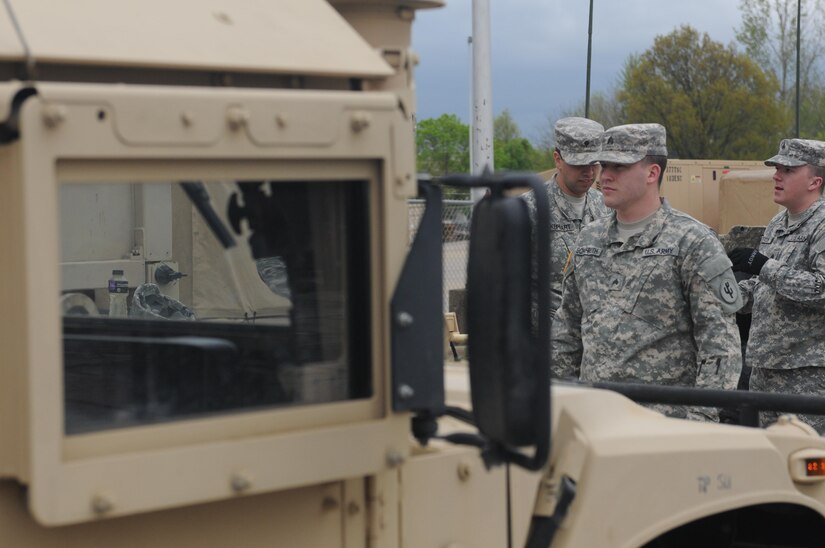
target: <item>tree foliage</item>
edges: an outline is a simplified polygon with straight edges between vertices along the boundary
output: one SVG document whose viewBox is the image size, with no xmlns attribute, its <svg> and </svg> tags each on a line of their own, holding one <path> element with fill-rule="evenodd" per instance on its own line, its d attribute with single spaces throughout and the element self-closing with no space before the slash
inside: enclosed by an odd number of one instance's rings
<svg viewBox="0 0 825 548">
<path fill-rule="evenodd" d="M 494 119 L 494 164 L 497 171 L 543 171 L 552 167 L 552 153 L 536 149 L 528 139 L 522 137 L 520 129 L 508 110 L 506 109 Z"/>
<path fill-rule="evenodd" d="M 601 124 L 606 128 L 626 123 L 626 117 L 624 111 L 624 106 L 619 97 L 619 90 L 615 89 L 604 91 L 598 91 L 591 93 L 589 112 L 587 117 Z M 574 116 L 585 117 L 585 102 L 583 101 L 574 108 L 563 112 L 562 117 Z M 551 130 L 552 135 L 552 125 Z"/>
<path fill-rule="evenodd" d="M 519 171 L 542 171 L 548 169 L 548 161 L 552 163 L 552 160 L 535 148 L 527 138 L 519 137 L 506 141 L 496 141 L 494 147 L 494 161 L 496 170 Z"/>
<path fill-rule="evenodd" d="M 740 10 L 742 14 L 742 24 L 736 31 L 736 38 L 744 47 L 747 54 L 765 71 L 774 75 L 779 83 L 778 98 L 790 113 L 794 111 L 796 98 L 796 54 L 797 0 L 740 0 Z M 814 137 L 825 132 L 825 121 L 821 112 L 823 78 L 819 68 L 822 60 L 822 48 L 825 43 L 821 30 L 825 24 L 825 9 L 821 0 L 801 0 L 800 67 L 800 137 Z M 786 134 L 790 134 L 795 116 L 789 116 Z"/>
<path fill-rule="evenodd" d="M 787 123 L 787 113 L 775 100 L 779 88 L 773 75 L 767 75 L 746 55 L 737 52 L 733 46 L 724 46 L 686 25 L 667 35 L 657 37 L 650 49 L 630 61 L 624 75 L 623 88 L 619 94 L 627 120 L 637 122 L 659 122 L 668 130 L 668 147 L 671 157 L 689 159 L 694 158 L 761 159 L 772 153 Z"/>
<path fill-rule="evenodd" d="M 494 141 L 507 142 L 521 137 L 520 129 L 510 113 L 508 109 L 504 109 L 499 115 L 494 118 Z"/>
<path fill-rule="evenodd" d="M 745 48 L 746 53 L 767 72 L 772 72 L 779 82 L 779 96 L 782 101 L 788 103 L 794 99 L 796 68 L 796 50 L 797 0 L 741 0 L 742 24 L 736 31 L 736 38 Z M 801 44 L 800 75 L 801 91 L 810 87 L 818 78 L 816 66 L 823 43 L 821 31 L 825 18 L 820 0 L 802 0 L 800 5 L 801 11 Z"/>
<path fill-rule="evenodd" d="M 625 63 L 619 74 L 616 82 L 607 90 L 593 91 L 590 96 L 590 107 L 586 117 L 602 124 L 606 128 L 629 123 L 624 110 L 624 105 L 620 99 L 620 93 L 626 74 L 636 57 L 632 54 Z M 538 137 L 539 148 L 552 150 L 555 145 L 554 128 L 557 118 L 553 116 L 547 116 L 544 126 L 540 129 Z M 575 116 L 580 117 L 585 117 L 585 100 L 581 100 L 575 107 L 564 110 L 558 118 Z"/>
<path fill-rule="evenodd" d="M 439 117 L 421 120 L 418 124 L 416 136 L 417 154 L 417 168 L 419 172 L 428 173 L 433 176 L 439 176 L 451 173 L 468 173 L 470 169 L 470 156 L 469 127 L 455 115 L 444 114 Z M 551 152 L 537 150 L 528 139 L 522 137 L 517 124 L 508 110 L 504 111 L 494 119 L 494 163 L 496 171 L 542 171 L 553 167 Z M 445 189 L 445 193 L 458 198 L 460 193 L 452 189 Z"/>
<path fill-rule="evenodd" d="M 825 141 L 825 88 L 819 86 L 812 87 L 805 95 L 801 105 L 800 122 L 800 137 Z M 788 132 L 786 136 L 791 136 L 792 132 Z"/>
<path fill-rule="evenodd" d="M 444 114 L 438 118 L 422 119 L 418 124 L 416 134 L 417 156 L 417 171 L 428 173 L 433 176 L 441 176 L 450 173 L 468 173 L 470 164 L 469 127 L 465 124 L 455 115 Z"/>
</svg>

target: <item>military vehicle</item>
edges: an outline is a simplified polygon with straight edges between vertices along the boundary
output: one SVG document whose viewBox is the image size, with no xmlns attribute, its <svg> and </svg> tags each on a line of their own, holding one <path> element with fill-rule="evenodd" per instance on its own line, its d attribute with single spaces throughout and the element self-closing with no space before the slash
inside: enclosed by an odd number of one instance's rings
<svg viewBox="0 0 825 548">
<path fill-rule="evenodd" d="M 469 273 L 471 383 L 464 365 L 443 365 L 439 188 L 416 178 L 414 156 L 414 55 L 409 37 L 416 10 L 440 5 L 436 0 L 323 0 L 138 2 L 7 0 L 0 11 L 0 165 L 2 169 L 0 323 L 0 546 L 209 546 L 362 547 L 641 546 L 813 546 L 825 539 L 825 442 L 791 416 L 767 430 L 669 420 L 613 391 L 562 385 L 549 389 L 546 339 L 530 331 L 530 301 L 547 297 L 527 294 L 531 245 L 523 207 L 502 190 L 537 180 L 518 175 L 446 182 L 491 186 L 493 193 L 475 211 Z M 770 405 L 742 394 L 648 393 L 637 386 L 636 400 L 692 398 L 708 405 Z M 407 201 L 422 190 L 428 207 L 411 248 L 407 246 Z M 799 411 L 822 408 L 817 398 L 797 398 L 774 406 Z"/>
</svg>

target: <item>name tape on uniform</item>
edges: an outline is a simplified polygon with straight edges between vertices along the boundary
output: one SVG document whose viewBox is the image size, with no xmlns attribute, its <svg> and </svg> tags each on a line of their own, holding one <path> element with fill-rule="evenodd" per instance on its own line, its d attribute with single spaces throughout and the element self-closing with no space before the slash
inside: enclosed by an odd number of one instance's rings
<svg viewBox="0 0 825 548">
<path fill-rule="evenodd" d="M 678 256 L 678 248 L 674 247 L 665 247 L 661 248 L 647 248 L 643 250 L 643 257 L 660 256 Z"/>
</svg>

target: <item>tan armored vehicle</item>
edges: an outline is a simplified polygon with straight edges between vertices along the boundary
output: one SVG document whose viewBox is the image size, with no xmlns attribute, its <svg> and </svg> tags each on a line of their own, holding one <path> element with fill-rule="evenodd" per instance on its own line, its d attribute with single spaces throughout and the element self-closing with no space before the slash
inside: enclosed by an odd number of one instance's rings
<svg viewBox="0 0 825 548">
<path fill-rule="evenodd" d="M 825 443 L 793 419 L 769 430 L 691 423 L 664 418 L 611 391 L 563 386 L 553 389 L 551 430 L 546 340 L 529 335 L 529 227 L 519 206 L 498 190 L 530 179 L 479 181 L 495 189 L 477 215 L 469 277 L 471 289 L 470 349 L 474 411 L 471 416 L 466 367 L 443 365 L 439 196 L 437 186 L 420 183 L 429 207 L 411 249 L 407 245 L 407 200 L 419 192 L 414 167 L 414 55 L 408 42 L 416 9 L 439 5 L 437 1 L 322 0 L 136 2 L 9 0 L 0 9 L 0 258 L 0 341 L 0 546 L 175 546 L 392 547 L 613 546 L 813 546 L 825 539 Z M 789 409 L 818 403 L 798 399 Z"/>
</svg>

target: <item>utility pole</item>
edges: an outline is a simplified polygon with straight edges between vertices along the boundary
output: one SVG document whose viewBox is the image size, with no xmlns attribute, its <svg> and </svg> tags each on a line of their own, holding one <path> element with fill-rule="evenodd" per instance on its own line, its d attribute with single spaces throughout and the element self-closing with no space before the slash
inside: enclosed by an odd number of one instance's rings
<svg viewBox="0 0 825 548">
<path fill-rule="evenodd" d="M 588 38 L 587 54 L 586 75 L 586 86 L 585 109 L 584 117 L 589 119 L 590 101 L 591 68 L 592 37 L 593 25 L 593 0 L 590 0 L 589 7 L 589 15 Z"/>
<path fill-rule="evenodd" d="M 493 150 L 493 123 L 490 40 L 490 0 L 473 0 L 472 5 L 473 12 L 472 19 L 473 28 L 472 39 L 472 64 L 473 68 L 472 115 L 471 125 L 472 131 L 472 159 L 471 172 L 475 175 L 482 174 L 485 170 L 494 171 Z M 485 193 L 485 189 L 471 189 L 471 196 L 474 201 L 478 201 Z"/>
<path fill-rule="evenodd" d="M 800 63 L 801 41 L 801 0 L 797 0 L 797 18 L 796 41 L 796 87 L 795 110 L 796 111 L 795 134 L 796 138 L 799 138 L 800 134 Z"/>
<path fill-rule="evenodd" d="M 474 81 L 473 58 L 473 37 L 471 35 L 467 37 L 468 50 L 470 62 L 469 79 L 469 91 L 468 114 L 469 126 L 468 131 L 469 153 L 469 162 L 471 171 L 472 173 L 473 159 L 473 140 L 474 126 L 473 121 L 474 99 Z"/>
</svg>

